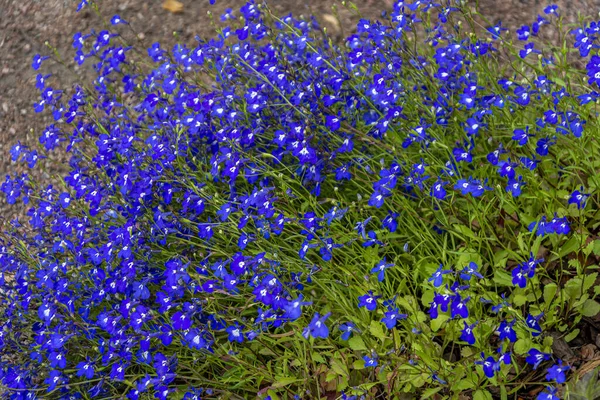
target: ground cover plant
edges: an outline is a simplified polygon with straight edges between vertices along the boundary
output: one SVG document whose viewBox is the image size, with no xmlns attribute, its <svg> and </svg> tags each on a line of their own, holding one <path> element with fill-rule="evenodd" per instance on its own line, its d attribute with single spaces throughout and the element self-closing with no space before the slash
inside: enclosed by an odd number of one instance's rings
<svg viewBox="0 0 600 400">
<path fill-rule="evenodd" d="M 3 395 L 12 398 L 187 399 L 210 398 L 502 398 L 597 398 L 597 357 L 582 358 L 580 350 L 600 333 L 598 274 L 599 240 L 597 86 L 600 81 L 600 57 L 596 55 L 600 24 L 582 17 L 579 26 L 564 26 L 558 8 L 550 4 L 534 22 L 513 33 L 488 23 L 464 3 L 398 2 L 377 21 L 362 20 L 344 43 L 333 43 L 314 18 L 273 15 L 266 4 L 252 2 L 218 17 L 229 24 L 213 37 L 164 49 L 157 43 L 141 49 L 125 16 L 114 16 L 101 30 L 76 34 L 72 41 L 76 61 L 93 64 L 97 79 L 65 90 L 54 89 L 43 65 L 63 60 L 53 49 L 32 59 L 40 95 L 34 111 L 51 113 L 56 121 L 41 132 L 39 149 L 15 144 L 9 157 L 32 168 L 47 151 L 70 152 L 70 173 L 53 186 L 21 176 L 8 176 L 0 188 L 9 202 L 28 209 L 26 220 L 4 224 L 0 254 L 0 362 Z M 545 29 L 562 31 L 558 45 L 537 39 Z M 98 10 L 99 4 L 84 0 L 78 6 Z"/>
</svg>

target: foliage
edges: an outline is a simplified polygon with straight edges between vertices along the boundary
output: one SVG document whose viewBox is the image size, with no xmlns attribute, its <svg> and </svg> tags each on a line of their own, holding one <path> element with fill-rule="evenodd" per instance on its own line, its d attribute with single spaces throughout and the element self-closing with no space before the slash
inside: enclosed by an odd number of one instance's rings
<svg viewBox="0 0 600 400">
<path fill-rule="evenodd" d="M 221 17 L 230 24 L 211 40 L 177 45 L 169 53 L 156 42 L 144 53 L 133 45 L 126 17 L 114 16 L 111 29 L 75 35 L 73 43 L 78 64 L 93 63 L 97 76 L 90 86 L 63 91 L 52 88 L 50 75 L 36 76 L 41 95 L 35 111 L 52 112 L 55 122 L 41 133 L 39 150 L 17 144 L 11 151 L 12 160 L 34 166 L 45 151 L 68 151 L 70 172 L 57 187 L 43 186 L 25 176 L 7 177 L 1 188 L 10 203 L 29 204 L 27 224 L 15 221 L 5 229 L 0 254 L 2 309 L 0 347 L 2 382 L 11 398 L 198 398 L 202 397 L 341 398 L 456 398 L 465 393 L 478 400 L 539 393 L 538 399 L 557 399 L 572 365 L 554 354 L 555 340 L 574 341 L 588 318 L 598 315 L 598 179 L 599 157 L 596 85 L 600 82 L 600 57 L 593 54 L 600 24 L 584 22 L 554 45 L 534 39 L 541 30 L 568 30 L 554 5 L 514 37 L 499 25 L 488 27 L 465 4 L 419 0 L 408 5 L 400 1 L 379 21 L 360 20 L 355 33 L 342 44 L 332 42 L 314 18 L 275 17 L 266 4 L 250 3 Z M 37 55 L 32 66 L 37 71 L 49 58 Z M 78 8 L 99 6 L 83 0 Z"/>
</svg>

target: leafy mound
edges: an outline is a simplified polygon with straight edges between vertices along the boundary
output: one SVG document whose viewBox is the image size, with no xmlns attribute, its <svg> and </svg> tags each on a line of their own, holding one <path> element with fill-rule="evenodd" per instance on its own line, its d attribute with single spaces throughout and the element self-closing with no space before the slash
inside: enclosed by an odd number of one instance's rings
<svg viewBox="0 0 600 400">
<path fill-rule="evenodd" d="M 34 109 L 53 113 L 55 122 L 41 133 L 39 150 L 17 145 L 11 151 L 13 160 L 34 166 L 44 151 L 70 151 L 70 172 L 59 187 L 44 187 L 24 176 L 8 177 L 1 187 L 9 202 L 29 204 L 27 225 L 15 221 L 2 233 L 0 376 L 10 398 L 198 398 L 202 397 L 321 398 L 392 398 L 472 395 L 474 399 L 515 396 L 556 399 L 571 369 L 582 362 L 564 343 L 588 343 L 600 306 L 595 300 L 599 249 L 596 205 L 598 133 L 595 86 L 600 82 L 600 57 L 591 55 L 600 25 L 593 22 L 575 30 L 557 46 L 534 39 L 544 28 L 565 31 L 556 6 L 549 6 L 533 25 L 520 28 L 514 40 L 499 24 L 486 29 L 467 6 L 419 0 L 409 5 L 400 0 L 380 21 L 361 20 L 355 33 L 340 45 L 329 40 L 314 19 L 279 18 L 252 0 L 237 12 L 229 11 L 221 18 L 232 23 L 211 40 L 177 45 L 168 53 L 157 42 L 145 53 L 129 44 L 131 32 L 122 16 L 112 18 L 113 29 L 74 36 L 75 61 L 93 63 L 97 76 L 92 85 L 63 92 L 50 87 L 51 77 L 39 73 L 36 81 L 42 97 Z M 38 70 L 47 57 L 35 56 L 32 67 Z M 568 47 L 574 41 L 579 57 Z"/>
</svg>

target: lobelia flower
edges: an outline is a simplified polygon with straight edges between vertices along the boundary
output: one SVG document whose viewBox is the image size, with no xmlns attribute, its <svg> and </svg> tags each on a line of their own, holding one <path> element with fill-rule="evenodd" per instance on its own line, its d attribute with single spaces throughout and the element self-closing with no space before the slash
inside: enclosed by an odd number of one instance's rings
<svg viewBox="0 0 600 400">
<path fill-rule="evenodd" d="M 558 360 L 558 363 L 552 366 L 547 369 L 547 373 L 545 377 L 546 380 L 550 381 L 552 380 L 560 384 L 565 382 L 566 380 L 565 372 L 569 370 L 571 366 L 563 365 L 562 360 Z"/>
<path fill-rule="evenodd" d="M 448 274 L 452 272 L 451 270 L 443 270 L 443 266 L 441 263 L 438 268 L 432 275 L 428 280 L 429 282 L 433 282 L 434 287 L 438 287 L 442 285 L 443 283 L 443 275 Z"/>
<path fill-rule="evenodd" d="M 476 322 L 470 325 L 465 321 L 463 321 L 464 327 L 462 331 L 461 330 L 461 335 L 459 339 L 466 342 L 470 345 L 474 345 L 476 341 L 476 339 L 473 331 L 475 327 L 478 323 Z"/>
<path fill-rule="evenodd" d="M 495 374 L 496 371 L 500 370 L 500 366 L 499 365 L 492 356 L 490 356 L 486 358 L 485 357 L 484 353 L 482 351 L 481 356 L 481 361 L 475 361 L 475 364 L 480 365 L 482 366 L 485 376 L 489 378 L 493 378 Z"/>
<path fill-rule="evenodd" d="M 518 165 L 517 163 L 512 163 L 509 158 L 508 160 L 504 162 L 500 162 L 498 168 L 498 172 L 501 177 L 505 177 L 509 179 L 510 180 L 515 178 L 516 174 L 515 167 L 519 166 Z"/>
<path fill-rule="evenodd" d="M 541 54 L 541 51 L 535 49 L 534 43 L 530 42 L 525 45 L 523 49 L 519 51 L 519 54 L 522 59 L 526 58 L 528 55 L 533 53 L 537 54 Z"/>
<path fill-rule="evenodd" d="M 88 359 L 87 361 L 83 361 L 77 364 L 76 368 L 77 370 L 76 376 L 80 377 L 84 377 L 89 380 L 90 379 L 92 379 L 95 373 L 94 367 L 92 363 Z"/>
<path fill-rule="evenodd" d="M 385 258 L 381 260 L 370 270 L 371 274 L 373 274 L 377 273 L 378 281 L 381 282 L 385 279 L 385 270 L 394 266 L 395 265 L 391 263 L 387 263 L 386 259 Z"/>
<path fill-rule="evenodd" d="M 383 322 L 388 329 L 393 329 L 396 325 L 398 320 L 402 320 L 407 318 L 409 316 L 406 314 L 401 314 L 398 308 L 396 307 L 389 306 L 387 311 L 384 313 L 384 317 L 382 318 L 381 322 Z"/>
<path fill-rule="evenodd" d="M 556 396 L 558 389 L 554 387 L 546 387 L 545 391 L 540 392 L 536 398 L 536 400 L 560 400 L 560 397 Z"/>
<path fill-rule="evenodd" d="M 368 293 L 362 296 L 359 296 L 358 301 L 359 299 L 358 307 L 364 307 L 369 311 L 374 311 L 377 307 L 377 299 L 381 297 L 382 296 L 374 296 L 371 290 Z"/>
<path fill-rule="evenodd" d="M 463 300 L 459 294 L 456 294 L 452 299 L 451 308 L 450 306 L 451 314 L 451 318 L 455 318 L 459 317 L 464 319 L 468 318 L 469 314 L 468 308 L 465 304 L 471 299 L 468 297 Z"/>
<path fill-rule="evenodd" d="M 375 354 L 370 357 L 365 355 L 364 357 L 363 355 L 364 364 L 365 368 L 370 368 L 368 367 L 374 368 L 378 366 L 378 359 L 377 354 Z"/>
<path fill-rule="evenodd" d="M 313 302 L 303 302 L 303 294 L 300 294 L 297 299 L 288 302 L 284 307 L 285 312 L 284 317 L 289 318 L 292 322 L 300 317 L 302 313 L 301 308 L 303 306 L 311 305 Z"/>
<path fill-rule="evenodd" d="M 533 316 L 530 314 L 527 315 L 526 322 L 527 325 L 530 329 L 533 337 L 537 337 L 538 336 L 542 333 L 542 329 L 539 323 L 539 321 L 543 316 L 543 312 L 536 316 Z"/>
<path fill-rule="evenodd" d="M 44 60 L 49 59 L 49 56 L 40 56 L 39 54 L 35 54 L 33 58 L 32 65 L 31 65 L 34 70 L 39 70 L 40 67 Z"/>
<path fill-rule="evenodd" d="M 327 338 L 329 335 L 329 330 L 325 323 L 325 322 L 329 317 L 332 313 L 328 313 L 320 317 L 319 313 L 315 313 L 308 327 L 304 329 L 302 334 L 305 339 L 308 339 L 309 337 L 320 338 Z"/>
<path fill-rule="evenodd" d="M 443 181 L 439 180 L 431 187 L 431 190 L 430 195 L 435 198 L 440 200 L 444 200 L 447 194 L 447 193 L 444 187 L 444 186 L 448 183 Z"/>
<path fill-rule="evenodd" d="M 526 126 L 525 130 L 520 129 L 516 129 L 513 131 L 513 135 L 512 139 L 517 142 L 520 146 L 524 146 L 528 142 L 529 138 L 534 136 L 533 134 L 529 134 L 529 126 Z"/>
<path fill-rule="evenodd" d="M 60 371 L 59 371 L 54 370 L 49 373 L 49 375 L 44 381 L 48 386 L 47 391 L 50 392 L 54 391 L 56 389 L 57 385 L 62 384 L 62 382 L 66 380 L 66 378 L 62 375 Z"/>
<path fill-rule="evenodd" d="M 343 332 L 342 336 L 341 334 L 341 339 L 344 340 L 348 340 L 353 333 L 354 332 L 360 332 L 354 323 L 350 322 L 345 322 L 347 323 L 344 323 L 339 326 L 339 330 Z"/>
<path fill-rule="evenodd" d="M 507 339 L 511 342 L 515 342 L 517 340 L 517 336 L 515 331 L 513 327 L 516 321 L 512 320 L 511 322 L 507 322 L 505 319 L 504 321 L 502 321 L 498 329 L 500 339 L 503 340 L 503 339 Z"/>
<path fill-rule="evenodd" d="M 111 19 L 111 24 L 113 25 L 124 24 L 128 24 L 128 22 L 123 19 L 117 14 L 115 14 Z"/>
<path fill-rule="evenodd" d="M 575 190 L 570 196 L 569 201 L 568 199 L 568 204 L 576 204 L 577 208 L 581 209 L 585 208 L 586 203 L 588 198 L 589 198 L 589 194 L 586 194 L 582 192 L 584 190 L 583 185 L 579 190 Z"/>
<path fill-rule="evenodd" d="M 516 179 L 510 179 L 507 184 L 506 189 L 507 192 L 512 194 L 513 197 L 519 197 L 521 194 L 523 186 L 527 183 L 523 182 L 522 176 L 520 176 Z"/>
<path fill-rule="evenodd" d="M 242 330 L 240 330 L 244 328 L 236 324 L 232 326 L 228 326 L 226 329 L 227 334 L 228 332 L 228 339 L 230 342 L 234 342 L 243 343 L 244 339 L 244 334 Z"/>
<path fill-rule="evenodd" d="M 517 29 L 516 32 L 518 36 L 518 39 L 522 41 L 526 41 L 529 39 L 530 35 L 530 27 L 526 25 L 524 25 L 520 27 L 522 28 Z"/>
<path fill-rule="evenodd" d="M 394 232 L 396 231 L 398 226 L 398 222 L 397 218 L 399 217 L 399 213 L 397 213 L 389 212 L 387 216 L 382 220 L 382 226 L 385 228 L 390 232 Z"/>
<path fill-rule="evenodd" d="M 483 277 L 478 271 L 479 267 L 478 266 L 475 262 L 470 262 L 460 273 L 460 277 L 461 279 L 469 281 L 470 280 L 472 276 L 474 276 L 480 279 L 483 279 Z"/>
<path fill-rule="evenodd" d="M 531 365 L 533 365 L 533 370 L 537 369 L 537 368 L 541 362 L 549 360 L 551 356 L 550 354 L 544 353 L 534 348 L 529 350 L 528 355 L 526 358 L 526 362 Z"/>
</svg>

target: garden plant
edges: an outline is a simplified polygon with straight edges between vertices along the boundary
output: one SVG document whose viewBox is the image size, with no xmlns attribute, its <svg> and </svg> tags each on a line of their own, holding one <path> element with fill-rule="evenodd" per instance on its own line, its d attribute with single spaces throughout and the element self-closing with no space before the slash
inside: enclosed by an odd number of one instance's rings
<svg viewBox="0 0 600 400">
<path fill-rule="evenodd" d="M 600 333 L 599 311 L 600 209 L 598 199 L 600 156 L 598 22 L 582 16 L 577 25 L 566 24 L 555 4 L 514 33 L 488 21 L 470 4 L 449 0 L 398 1 L 376 21 L 363 20 L 343 42 L 332 40 L 315 18 L 273 14 L 267 4 L 251 1 L 238 10 L 228 10 L 215 25 L 215 36 L 165 49 L 158 43 L 141 48 L 126 15 L 98 21 L 99 30 L 75 34 L 72 55 L 78 64 L 93 64 L 96 79 L 63 89 L 54 88 L 44 66 L 67 57 L 50 47 L 31 62 L 40 94 L 34 111 L 53 115 L 54 122 L 39 134 L 39 147 L 16 144 L 6 156 L 31 168 L 49 152 L 69 152 L 69 173 L 52 184 L 25 175 L 7 176 L 0 188 L 9 203 L 27 210 L 25 218 L 4 223 L 0 236 L 0 394 L 10 399 L 198 399 L 203 398 L 318 399 L 600 399 L 597 377 L 600 356 L 586 363 L 579 352 Z M 85 0 L 75 6 L 99 11 L 103 4 Z M 545 31 L 554 33 L 558 40 L 544 40 Z M 359 12 L 352 3 L 339 4 Z"/>
</svg>

